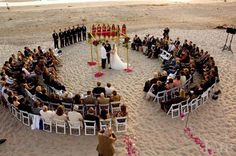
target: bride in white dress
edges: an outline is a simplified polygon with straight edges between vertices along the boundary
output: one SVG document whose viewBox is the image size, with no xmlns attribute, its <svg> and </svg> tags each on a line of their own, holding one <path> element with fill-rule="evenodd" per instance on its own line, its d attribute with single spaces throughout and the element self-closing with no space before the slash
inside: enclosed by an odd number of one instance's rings
<svg viewBox="0 0 236 156">
<path fill-rule="evenodd" d="M 118 55 L 117 52 L 117 48 L 115 44 L 113 44 L 113 46 L 111 56 L 111 68 L 117 70 L 122 70 L 127 68 L 127 63 L 124 63 Z"/>
</svg>

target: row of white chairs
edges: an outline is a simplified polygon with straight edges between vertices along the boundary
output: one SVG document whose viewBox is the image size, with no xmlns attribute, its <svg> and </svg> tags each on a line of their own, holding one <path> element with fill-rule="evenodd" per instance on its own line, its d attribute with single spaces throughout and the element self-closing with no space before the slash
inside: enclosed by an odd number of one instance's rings
<svg viewBox="0 0 236 156">
<path fill-rule="evenodd" d="M 180 117 L 181 114 L 185 115 L 189 113 L 190 112 L 192 112 L 200 107 L 200 106 L 205 104 L 208 100 L 209 99 L 211 99 L 214 93 L 214 88 L 215 90 L 216 83 L 214 83 L 211 87 L 207 89 L 204 93 L 196 98 L 195 98 L 190 101 L 189 100 L 189 99 L 186 100 L 176 104 L 172 104 L 170 109 L 169 109 L 167 113 L 168 115 L 171 114 L 172 118 L 175 118 Z"/>
<path fill-rule="evenodd" d="M 67 123 L 63 121 L 48 121 L 44 119 L 43 120 L 40 116 L 29 113 L 28 112 L 19 110 L 18 108 L 13 105 L 8 105 L 9 109 L 11 113 L 17 120 L 22 121 L 23 124 L 27 126 L 31 126 L 35 124 L 39 124 L 39 121 L 38 123 L 34 123 L 34 118 L 37 118 L 42 119 L 43 123 L 43 130 L 48 132 L 52 132 L 53 126 L 55 126 L 55 132 L 59 134 L 66 134 L 66 130 L 68 124 L 70 134 L 71 135 L 81 135 L 81 129 L 83 126 L 80 122 L 71 123 L 69 120 L 67 125 Z M 114 117 L 114 122 L 111 118 L 104 120 L 100 119 L 100 129 L 103 129 L 107 127 L 112 127 L 112 123 L 113 121 L 116 128 L 116 132 L 126 132 L 127 130 L 127 117 L 116 117 L 115 119 Z M 96 122 L 94 121 L 84 120 L 84 130 L 85 135 L 96 135 Z M 74 134 L 73 130 L 77 130 L 76 134 L 75 132 Z M 39 127 L 39 125 L 36 126 Z"/>
<path fill-rule="evenodd" d="M 163 102 L 167 101 L 172 98 L 174 98 L 176 92 L 179 92 L 182 87 L 185 90 L 187 90 L 190 86 L 191 81 L 192 77 L 191 75 L 190 78 L 184 83 L 186 84 L 177 87 L 171 88 L 173 89 L 166 90 L 159 92 L 154 96 L 153 97 L 153 102 L 161 103 L 160 102 L 162 101 Z M 154 85 L 156 84 L 153 84 L 150 88 L 147 94 L 151 96 L 152 94 L 153 96 L 152 92 L 154 91 Z"/>
</svg>

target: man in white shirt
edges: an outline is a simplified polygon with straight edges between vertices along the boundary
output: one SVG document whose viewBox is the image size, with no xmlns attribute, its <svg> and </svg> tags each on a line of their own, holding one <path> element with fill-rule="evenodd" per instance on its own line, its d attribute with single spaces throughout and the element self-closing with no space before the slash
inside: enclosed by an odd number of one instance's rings
<svg viewBox="0 0 236 156">
<path fill-rule="evenodd" d="M 74 105 L 73 110 L 74 111 L 69 111 L 68 114 L 69 121 L 68 122 L 74 126 L 79 122 L 80 123 L 80 127 L 83 128 L 83 124 L 82 120 L 83 122 L 83 117 L 82 116 L 78 111 L 79 108 L 78 105 Z"/>
<path fill-rule="evenodd" d="M 106 67 L 106 63 L 107 55 L 106 50 L 104 46 L 105 46 L 105 42 L 104 44 L 103 42 L 100 50 L 100 55 L 102 64 L 102 68 L 105 69 Z"/>
<path fill-rule="evenodd" d="M 112 87 L 110 83 L 107 83 L 107 86 L 105 88 L 105 93 L 107 97 L 110 97 L 114 89 L 114 87 Z"/>
</svg>

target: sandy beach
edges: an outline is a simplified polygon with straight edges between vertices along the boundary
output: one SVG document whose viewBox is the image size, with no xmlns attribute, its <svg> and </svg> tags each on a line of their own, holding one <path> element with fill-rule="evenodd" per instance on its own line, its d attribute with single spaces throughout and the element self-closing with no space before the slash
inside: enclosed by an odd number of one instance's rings
<svg viewBox="0 0 236 156">
<path fill-rule="evenodd" d="M 217 87 L 221 90 L 222 93 L 217 100 L 211 100 L 206 105 L 202 106 L 196 111 L 190 114 L 189 119 L 189 126 L 193 129 L 194 133 L 198 136 L 206 143 L 208 147 L 214 150 L 216 156 L 232 156 L 236 155 L 236 116 L 235 112 L 236 108 L 236 98 L 235 93 L 236 87 L 236 38 L 232 44 L 233 53 L 226 51 L 222 52 L 221 48 L 224 44 L 226 36 L 225 30 L 213 29 L 218 26 L 226 24 L 236 26 L 236 2 L 233 1 L 225 3 L 217 1 L 210 1 L 211 3 L 173 3 L 142 2 L 128 1 L 121 4 L 117 2 L 101 3 L 61 4 L 37 6 L 32 6 L 12 7 L 9 11 L 5 8 L 0 8 L 0 61 L 1 66 L 8 58 L 11 54 L 23 49 L 24 45 L 33 49 L 40 44 L 43 48 L 48 48 L 53 46 L 51 35 L 52 31 L 61 28 L 83 23 L 89 27 L 94 23 L 110 23 L 121 24 L 126 23 L 128 30 L 128 34 L 133 37 L 136 33 L 143 38 L 146 34 L 150 34 L 162 37 L 163 30 L 167 25 L 170 29 L 170 37 L 174 39 L 179 36 L 182 42 L 185 39 L 191 40 L 201 48 L 208 51 L 214 58 L 219 69 L 220 81 Z M 160 110 L 160 106 L 144 99 L 143 85 L 147 79 L 151 78 L 154 71 L 160 71 L 160 61 L 156 59 L 149 59 L 139 52 L 130 51 L 130 63 L 135 70 L 131 73 L 126 73 L 122 71 L 108 70 L 104 70 L 105 75 L 100 78 L 95 78 L 93 74 L 97 71 L 97 67 L 89 67 L 87 64 L 90 58 L 90 46 L 85 42 L 73 45 L 62 49 L 63 51 L 62 62 L 63 66 L 59 68 L 59 80 L 66 86 L 68 90 L 74 93 L 90 90 L 95 86 L 97 81 L 101 81 L 103 86 L 109 81 L 116 88 L 123 98 L 128 108 L 129 115 L 128 120 L 128 135 L 136 137 L 136 146 L 141 156 L 204 156 L 208 154 L 200 150 L 199 146 L 194 143 L 185 136 L 183 129 L 187 120 L 183 121 L 178 118 L 173 119 Z M 4 144 L 0 146 L 0 156 L 30 156 L 34 155 L 41 156 L 96 156 L 97 137 L 83 136 L 76 137 L 67 135 L 61 135 L 30 129 L 11 116 L 6 109 L 0 106 L 0 138 L 6 138 L 9 140 Z M 122 133 L 117 135 L 119 140 L 115 143 L 116 151 L 116 156 L 126 156 L 126 151 Z M 125 60 L 125 49 L 120 47 L 119 55 Z"/>
</svg>

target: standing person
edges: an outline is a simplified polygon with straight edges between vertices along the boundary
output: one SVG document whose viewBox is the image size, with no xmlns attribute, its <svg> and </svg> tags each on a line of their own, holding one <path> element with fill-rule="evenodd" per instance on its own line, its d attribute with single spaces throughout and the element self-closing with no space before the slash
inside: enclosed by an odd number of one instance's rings
<svg viewBox="0 0 236 156">
<path fill-rule="evenodd" d="M 66 46 L 70 45 L 69 44 L 69 36 L 66 28 L 65 27 L 64 31 L 65 45 Z"/>
<path fill-rule="evenodd" d="M 92 28 L 92 34 L 95 38 L 96 36 L 96 27 L 93 23 Z"/>
<path fill-rule="evenodd" d="M 111 32 L 111 28 L 109 24 L 107 26 L 107 35 L 110 40 Z"/>
<path fill-rule="evenodd" d="M 59 37 L 55 30 L 54 30 L 52 35 L 54 42 L 54 48 L 59 48 L 58 45 L 58 39 Z"/>
<path fill-rule="evenodd" d="M 105 46 L 107 59 L 108 61 L 109 69 L 111 69 L 110 60 L 111 44 L 110 46 L 110 44 L 107 39 L 106 42 Z"/>
<path fill-rule="evenodd" d="M 70 31 L 72 31 L 73 41 L 75 43 L 77 43 L 77 32 L 75 27 L 73 26 L 72 30 Z"/>
<path fill-rule="evenodd" d="M 105 130 L 101 130 L 98 134 L 98 142 L 97 149 L 96 149 L 98 152 L 98 156 L 113 156 L 115 152 L 115 149 L 113 144 L 117 139 L 115 135 L 110 128 L 106 128 Z"/>
<path fill-rule="evenodd" d="M 70 26 L 67 32 L 69 36 L 69 43 L 72 44 L 73 44 L 73 36 Z"/>
<path fill-rule="evenodd" d="M 86 33 L 87 29 L 85 25 L 83 24 L 81 28 L 82 31 L 83 41 L 87 40 L 86 39 Z"/>
<path fill-rule="evenodd" d="M 97 35 L 99 38 L 100 40 L 101 34 L 101 27 L 99 23 L 97 26 Z"/>
<path fill-rule="evenodd" d="M 7 139 L 0 139 L 0 144 L 4 144 L 2 143 L 6 142 Z"/>
<path fill-rule="evenodd" d="M 64 36 L 64 32 L 61 31 L 61 29 L 59 29 L 59 33 L 60 43 L 60 47 L 63 48 L 64 47 L 64 43 L 65 39 Z"/>
<path fill-rule="evenodd" d="M 104 39 L 106 38 L 106 34 L 107 34 L 106 30 L 106 26 L 107 25 L 103 24 L 102 29 L 102 35 Z"/>
<path fill-rule="evenodd" d="M 126 35 L 126 25 L 124 23 L 122 26 L 122 35 Z"/>
<path fill-rule="evenodd" d="M 106 50 L 104 46 L 105 46 L 105 42 L 104 44 L 103 42 L 100 50 L 100 53 L 102 65 L 102 69 L 105 69 L 106 67 L 106 63 L 107 55 Z"/>
<path fill-rule="evenodd" d="M 78 24 L 76 29 L 78 37 L 78 42 L 82 41 L 81 40 L 81 28 L 79 24 Z"/>
</svg>

